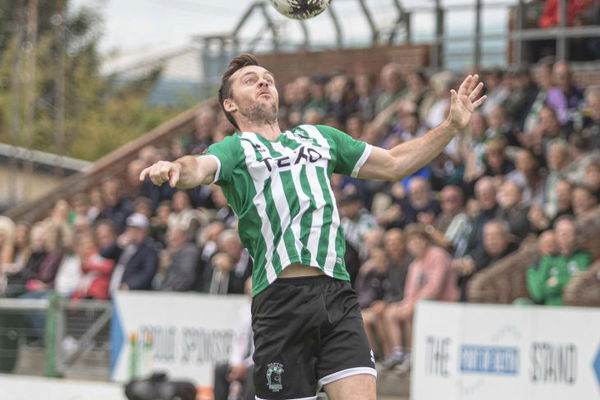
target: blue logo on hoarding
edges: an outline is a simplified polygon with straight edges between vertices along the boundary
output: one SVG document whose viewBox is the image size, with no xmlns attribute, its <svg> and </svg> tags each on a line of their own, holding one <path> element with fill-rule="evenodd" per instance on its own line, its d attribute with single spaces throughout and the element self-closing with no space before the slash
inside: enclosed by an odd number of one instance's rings
<svg viewBox="0 0 600 400">
<path fill-rule="evenodd" d="M 600 346 L 596 355 L 593 363 L 593 367 L 595 374 L 596 377 L 598 381 L 599 386 L 600 384 Z"/>
<path fill-rule="evenodd" d="M 490 374 L 505 375 L 517 375 L 519 370 L 519 349 L 515 347 L 487 346 L 468 345 L 461 346 L 460 361 L 460 371 L 464 373 Z"/>
</svg>

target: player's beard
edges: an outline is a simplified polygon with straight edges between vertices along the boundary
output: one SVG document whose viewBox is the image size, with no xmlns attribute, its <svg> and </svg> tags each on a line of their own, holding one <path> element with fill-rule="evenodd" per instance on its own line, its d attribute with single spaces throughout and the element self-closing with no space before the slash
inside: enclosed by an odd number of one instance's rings
<svg viewBox="0 0 600 400">
<path fill-rule="evenodd" d="M 250 123 L 257 124 L 263 124 L 267 125 L 275 123 L 277 120 L 277 108 L 275 104 L 254 103 L 248 110 L 241 110 L 240 108 L 240 112 Z"/>
</svg>

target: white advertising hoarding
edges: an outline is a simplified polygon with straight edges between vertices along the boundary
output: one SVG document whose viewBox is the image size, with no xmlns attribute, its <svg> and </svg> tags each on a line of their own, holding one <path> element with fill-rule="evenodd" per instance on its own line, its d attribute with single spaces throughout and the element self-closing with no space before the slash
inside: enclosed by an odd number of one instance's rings
<svg viewBox="0 0 600 400">
<path fill-rule="evenodd" d="M 115 295 L 111 331 L 111 379 L 122 382 L 128 381 L 133 375 L 146 376 L 154 371 L 165 371 L 174 379 L 189 379 L 197 385 L 213 385 L 213 366 L 218 362 L 227 360 L 231 343 L 238 321 L 239 312 L 243 304 L 251 300 L 246 296 L 240 295 L 217 296 L 192 293 L 142 292 L 120 292 Z"/>
<path fill-rule="evenodd" d="M 473 399 L 498 400 L 534 400 L 569 399 L 588 400 L 600 398 L 600 310 L 588 308 L 492 305 L 420 302 L 417 309 L 413 337 L 414 364 L 411 374 L 411 400 L 428 400 L 442 398 L 446 400 L 469 400 Z"/>
</svg>

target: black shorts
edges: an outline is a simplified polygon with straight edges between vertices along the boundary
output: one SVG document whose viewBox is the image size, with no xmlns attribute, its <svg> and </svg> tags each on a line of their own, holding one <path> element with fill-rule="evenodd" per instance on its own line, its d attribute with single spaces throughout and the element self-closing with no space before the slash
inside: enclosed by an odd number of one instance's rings
<svg viewBox="0 0 600 400">
<path fill-rule="evenodd" d="M 276 280 L 266 289 L 254 297 L 252 304 L 252 323 L 255 347 L 254 353 L 256 398 L 263 400 L 302 399 L 316 399 L 316 395 L 322 386 L 346 377 L 358 374 L 370 374 L 376 376 L 374 360 L 364 329 L 361 313 L 355 294 L 349 283 L 324 276 L 285 278 Z"/>
</svg>

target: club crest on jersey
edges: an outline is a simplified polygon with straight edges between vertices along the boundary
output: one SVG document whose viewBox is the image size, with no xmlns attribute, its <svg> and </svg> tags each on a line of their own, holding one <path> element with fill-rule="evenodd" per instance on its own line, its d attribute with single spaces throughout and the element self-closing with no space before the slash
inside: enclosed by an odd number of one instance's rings
<svg viewBox="0 0 600 400">
<path fill-rule="evenodd" d="M 271 363 L 267 365 L 267 370 L 266 374 L 268 389 L 274 392 L 278 392 L 283 389 L 282 380 L 282 375 L 284 371 L 283 365 L 280 363 Z"/>
</svg>

